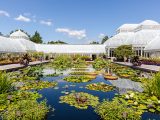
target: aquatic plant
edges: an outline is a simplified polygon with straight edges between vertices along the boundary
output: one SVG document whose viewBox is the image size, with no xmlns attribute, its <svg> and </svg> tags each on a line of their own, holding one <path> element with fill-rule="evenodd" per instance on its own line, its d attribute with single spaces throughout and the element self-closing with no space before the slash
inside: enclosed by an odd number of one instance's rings
<svg viewBox="0 0 160 120">
<path fill-rule="evenodd" d="M 73 106 L 79 109 L 87 109 L 89 105 L 90 106 L 95 107 L 99 104 L 99 98 L 90 94 L 82 92 L 75 92 L 73 93 L 68 94 L 70 95 L 61 96 L 60 99 L 60 103 L 66 103 L 70 105 L 71 106 Z"/>
<path fill-rule="evenodd" d="M 152 79 L 149 79 L 145 81 L 143 85 L 145 86 L 143 86 L 145 91 L 146 92 L 150 95 L 154 95 L 158 97 L 160 100 L 160 72 L 156 73 L 155 75 L 153 75 Z"/>
<path fill-rule="evenodd" d="M 95 110 L 95 112 L 99 115 L 100 115 L 103 120 L 140 120 L 140 115 L 133 110 L 133 109 L 128 107 L 124 104 L 120 103 L 116 100 L 112 101 L 105 100 L 97 106 Z"/>
<path fill-rule="evenodd" d="M 72 58 L 70 56 L 64 55 L 59 55 L 61 56 L 56 56 L 52 62 L 52 66 L 55 70 L 55 74 L 57 70 L 62 71 L 72 67 Z"/>
<path fill-rule="evenodd" d="M 37 79 L 43 76 L 42 71 L 43 71 L 43 67 L 40 65 L 32 67 L 30 67 L 30 66 L 26 68 L 21 70 L 23 74 L 29 77 L 36 77 Z"/>
<path fill-rule="evenodd" d="M 110 80 L 117 80 L 119 78 L 116 76 L 104 76 L 105 79 Z"/>
<path fill-rule="evenodd" d="M 41 95 L 36 92 L 19 91 L 15 91 L 13 92 L 2 94 L 0 94 L 0 116 L 5 120 L 25 120 L 41 120 L 45 118 L 47 111 L 48 113 L 49 108 L 46 104 L 46 101 L 43 101 L 39 103 L 38 104 L 37 99 L 41 97 Z"/>
<path fill-rule="evenodd" d="M 10 79 L 6 73 L 7 72 L 0 72 L 0 94 L 2 94 L 10 91 L 12 87 Z"/>
<path fill-rule="evenodd" d="M 68 76 L 64 78 L 63 79 L 68 82 L 77 82 L 78 83 L 83 82 L 87 82 L 92 80 L 96 78 L 96 76 L 91 76 L 85 75 L 83 76 Z"/>
<path fill-rule="evenodd" d="M 98 70 L 98 71 L 103 69 L 107 67 L 110 63 L 110 62 L 105 60 L 101 58 L 96 58 L 98 59 L 95 59 L 92 65 L 94 69 Z"/>
<path fill-rule="evenodd" d="M 102 82 L 98 83 L 95 83 L 87 85 L 86 86 L 87 89 L 92 90 L 100 91 L 107 92 L 112 90 L 115 88 L 113 86 L 106 84 Z"/>
<path fill-rule="evenodd" d="M 160 99 L 157 99 L 159 98 L 153 95 L 151 96 L 145 93 L 131 92 L 126 93 L 128 94 L 121 95 L 115 98 L 116 99 L 120 102 L 120 103 L 125 104 L 130 107 L 131 107 L 136 111 L 137 111 L 138 114 L 142 114 L 144 112 L 148 112 L 146 111 L 153 112 L 158 112 L 159 114 L 160 110 Z"/>
<path fill-rule="evenodd" d="M 24 85 L 18 88 L 21 90 L 25 90 L 36 89 L 37 90 L 38 89 L 42 89 L 51 87 L 55 87 L 57 84 L 57 82 L 41 81 L 31 81 L 27 82 L 24 82 Z"/>
<path fill-rule="evenodd" d="M 48 111 L 48 106 L 47 108 L 46 103 L 47 102 L 43 101 L 39 103 L 37 101 L 33 100 L 22 100 L 20 101 L 19 101 L 15 104 L 10 104 L 7 108 L 3 114 L 2 112 L 2 118 L 5 120 L 41 120 L 45 118 L 46 114 Z"/>
<path fill-rule="evenodd" d="M 56 77 L 63 74 L 64 73 L 59 74 L 55 73 L 51 74 L 47 74 L 46 77 Z"/>
<path fill-rule="evenodd" d="M 92 72 L 80 71 L 73 71 L 75 72 L 71 72 L 70 75 L 97 75 L 97 73 L 96 72 Z"/>
</svg>

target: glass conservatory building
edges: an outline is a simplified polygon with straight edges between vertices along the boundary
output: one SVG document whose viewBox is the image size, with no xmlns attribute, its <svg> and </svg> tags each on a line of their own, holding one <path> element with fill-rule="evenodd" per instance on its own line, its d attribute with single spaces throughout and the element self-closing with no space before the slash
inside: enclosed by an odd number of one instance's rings
<svg viewBox="0 0 160 120">
<path fill-rule="evenodd" d="M 132 45 L 134 52 L 135 50 L 135 55 L 141 56 L 144 57 L 150 57 L 148 56 L 154 57 L 154 55 L 158 56 L 157 52 L 160 50 L 160 46 L 158 49 L 155 49 L 153 48 L 156 46 L 152 45 L 156 43 L 154 42 L 159 42 L 160 44 L 160 39 L 156 36 L 159 36 L 160 32 L 160 25 L 158 22 L 150 20 L 146 20 L 138 24 L 125 24 L 121 26 L 117 29 L 116 33 L 114 36 L 104 43 L 106 46 L 107 56 L 110 57 L 114 57 L 114 49 L 122 45 Z M 154 52 L 153 50 L 154 49 Z M 154 54 L 155 53 L 157 54 Z"/>
<path fill-rule="evenodd" d="M 20 30 L 19 30 L 15 32 L 14 32 L 9 36 L 11 37 L 6 37 L 0 36 L 0 53 L 17 53 L 34 52 L 39 52 L 55 54 L 77 54 L 90 56 L 95 55 L 105 54 L 105 45 L 74 45 L 62 44 L 58 45 L 44 44 L 37 44 L 29 40 L 29 38 L 25 33 Z"/>
<path fill-rule="evenodd" d="M 27 52 L 39 52 L 55 54 L 78 54 L 90 56 L 95 55 L 105 54 L 109 57 L 114 57 L 114 49 L 122 45 L 132 45 L 133 49 L 135 52 L 135 54 L 140 56 L 147 57 L 160 57 L 160 25 L 158 22 L 150 20 L 146 20 L 138 24 L 125 24 L 121 26 L 116 30 L 116 34 L 105 42 L 104 44 L 100 45 L 74 45 L 62 44 L 58 45 L 44 44 L 37 44 L 29 40 L 29 37 L 25 33 L 20 30 L 17 31 L 12 33 L 9 37 L 0 36 L 0 52 L 1 54 L 10 53 L 19 53 L 19 54 Z"/>
</svg>

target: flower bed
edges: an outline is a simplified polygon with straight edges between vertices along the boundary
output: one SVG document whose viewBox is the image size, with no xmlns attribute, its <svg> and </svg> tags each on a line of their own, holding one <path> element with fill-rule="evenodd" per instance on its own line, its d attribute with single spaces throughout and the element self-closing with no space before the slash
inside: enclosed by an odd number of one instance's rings
<svg viewBox="0 0 160 120">
<path fill-rule="evenodd" d="M 69 95 L 61 96 L 60 99 L 60 103 L 66 103 L 70 105 L 71 106 L 73 106 L 79 109 L 87 109 L 89 105 L 90 106 L 95 107 L 99 104 L 99 98 L 90 94 L 82 92 L 77 92 L 79 93 L 70 93 Z"/>
<path fill-rule="evenodd" d="M 106 84 L 102 82 L 98 83 L 95 83 L 87 85 L 86 88 L 90 90 L 93 90 L 107 92 L 112 90 L 115 88 L 113 86 Z"/>
</svg>

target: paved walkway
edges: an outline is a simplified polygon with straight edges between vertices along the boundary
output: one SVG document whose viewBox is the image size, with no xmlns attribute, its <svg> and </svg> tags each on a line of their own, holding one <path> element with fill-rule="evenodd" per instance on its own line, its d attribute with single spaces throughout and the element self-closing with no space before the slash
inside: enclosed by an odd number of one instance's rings
<svg viewBox="0 0 160 120">
<path fill-rule="evenodd" d="M 7 65 L 0 65 L 0 71 L 4 71 L 4 70 L 8 71 L 17 70 L 25 67 L 23 66 L 25 65 L 15 64 L 9 64 Z M 30 62 L 29 65 L 30 66 L 41 64 L 50 62 L 48 61 L 41 61 L 43 62 L 39 61 L 33 61 L 35 62 Z"/>
<path fill-rule="evenodd" d="M 132 66 L 132 63 L 124 62 L 114 62 L 118 64 L 127 66 L 132 67 L 132 68 L 141 70 L 149 72 L 159 72 L 160 70 L 160 66 L 152 65 L 147 65 L 143 64 L 140 66 Z"/>
</svg>

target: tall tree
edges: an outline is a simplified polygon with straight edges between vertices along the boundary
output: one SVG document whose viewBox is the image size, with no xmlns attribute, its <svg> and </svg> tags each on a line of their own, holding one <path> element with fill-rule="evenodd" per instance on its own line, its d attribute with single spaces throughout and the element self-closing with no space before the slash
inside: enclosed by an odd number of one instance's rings
<svg viewBox="0 0 160 120">
<path fill-rule="evenodd" d="M 134 55 L 134 53 L 132 49 L 132 46 L 130 45 L 122 45 L 120 46 L 114 50 L 114 53 L 118 59 L 124 59 L 126 56 L 128 58 L 129 57 L 133 55 Z"/>
<path fill-rule="evenodd" d="M 3 35 L 0 31 L 0 36 L 4 36 Z"/>
<path fill-rule="evenodd" d="M 42 41 L 43 43 L 42 38 L 38 32 L 36 31 L 34 35 L 30 38 L 31 40 L 32 41 L 36 43 L 42 43 Z"/>
<path fill-rule="evenodd" d="M 107 35 L 102 39 L 101 44 L 104 44 L 109 38 Z"/>
</svg>

